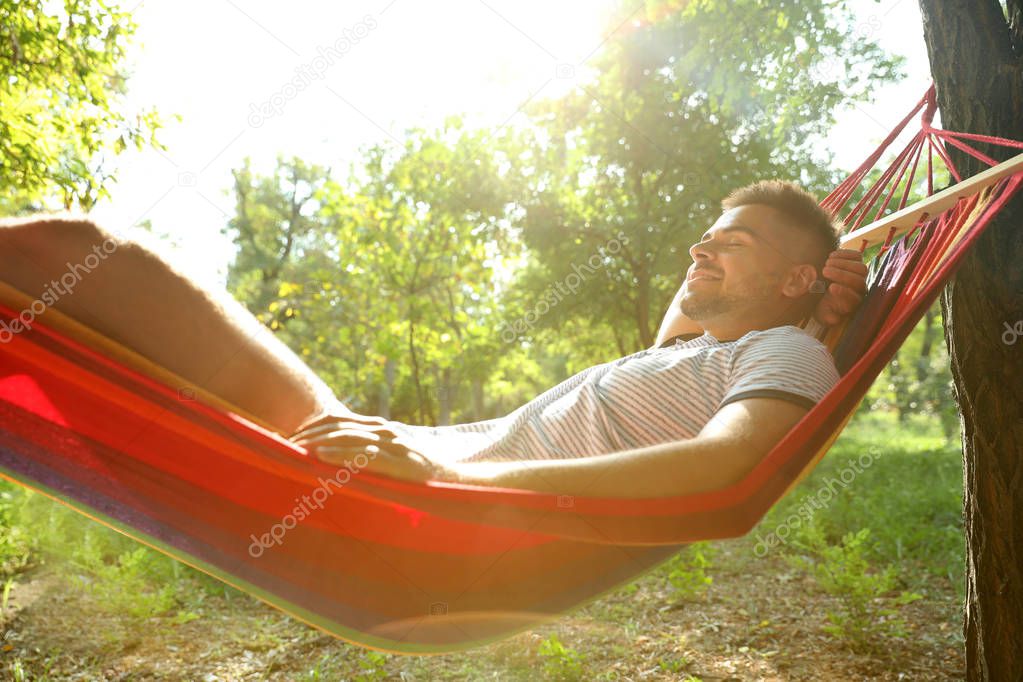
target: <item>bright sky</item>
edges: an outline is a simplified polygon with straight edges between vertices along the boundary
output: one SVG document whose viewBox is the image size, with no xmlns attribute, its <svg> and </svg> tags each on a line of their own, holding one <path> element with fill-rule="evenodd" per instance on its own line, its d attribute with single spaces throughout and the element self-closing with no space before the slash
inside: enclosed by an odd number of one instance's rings
<svg viewBox="0 0 1023 682">
<path fill-rule="evenodd" d="M 138 27 L 129 100 L 133 106 L 155 105 L 168 122 L 160 136 L 168 151 L 129 152 L 114 160 L 120 178 L 109 199 L 96 207 L 92 215 L 109 230 L 138 236 L 132 226 L 145 218 L 180 246 L 168 255 L 207 286 L 223 285 L 234 247 L 220 231 L 234 211 L 230 171 L 249 155 L 258 171 L 269 172 L 278 153 L 345 170 L 359 147 L 400 135 L 405 127 L 435 127 L 449 114 L 463 114 L 472 125 L 513 125 L 519 108 L 531 98 L 558 96 L 587 74 L 587 61 L 603 42 L 611 0 L 374 0 L 270 2 L 265 0 L 143 0 L 133 11 Z M 917 0 L 855 0 L 859 32 L 879 40 L 887 50 L 908 57 L 906 83 L 878 91 L 874 105 L 859 105 L 842 114 L 828 141 L 842 167 L 853 168 L 921 96 L 930 81 Z"/>
</svg>

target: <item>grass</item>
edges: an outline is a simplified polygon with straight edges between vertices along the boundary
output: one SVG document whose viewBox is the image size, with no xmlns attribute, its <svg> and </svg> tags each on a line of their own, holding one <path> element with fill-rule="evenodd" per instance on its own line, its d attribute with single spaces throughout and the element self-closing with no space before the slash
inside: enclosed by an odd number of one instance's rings
<svg viewBox="0 0 1023 682">
<path fill-rule="evenodd" d="M 882 415 L 860 412 L 813 473 L 772 510 L 753 533 L 767 534 L 776 530 L 795 514 L 806 517 L 808 509 L 829 542 L 839 542 L 843 536 L 869 527 L 872 542 L 866 556 L 877 563 L 895 563 L 908 587 L 918 586 L 930 576 L 944 578 L 962 597 L 965 578 L 965 543 L 962 519 L 963 494 L 961 449 L 958 440 L 947 441 L 935 420 L 916 418 L 904 426 Z M 838 492 L 816 509 L 828 496 L 829 486 Z"/>
<path fill-rule="evenodd" d="M 640 670 L 650 679 L 695 679 L 706 675 L 715 657 L 761 666 L 784 666 L 787 653 L 830 638 L 830 656 L 847 649 L 861 667 L 897 651 L 904 657 L 933 639 L 934 652 L 958 648 L 957 633 L 943 630 L 961 603 L 964 580 L 961 452 L 957 441 L 947 442 L 936 419 L 915 418 L 902 425 L 885 414 L 861 411 L 815 471 L 773 509 L 747 538 L 731 543 L 692 546 L 645 577 L 557 622 L 478 652 L 440 657 L 406 658 L 358 649 L 312 631 L 229 587 L 37 495 L 0 481 L 0 585 L 4 585 L 3 619 L 9 619 L 7 594 L 13 589 L 15 603 L 22 579 L 41 570 L 57 576 L 70 596 L 89 607 L 66 615 L 68 628 L 92 628 L 97 645 L 85 651 L 53 642 L 49 647 L 4 649 L 0 676 L 9 679 L 58 679 L 70 670 L 87 679 L 101 679 L 109 661 L 136 649 L 154 648 L 151 633 L 170 639 L 179 631 L 182 641 L 211 640 L 202 656 L 182 657 L 179 666 L 215 664 L 262 656 L 262 673 L 244 679 L 361 680 L 404 679 L 623 679 Z M 788 618 L 781 592 L 806 601 L 801 608 L 812 611 L 820 605 L 821 617 Z M 775 537 L 777 542 L 760 553 L 757 538 Z M 930 634 L 914 643 L 904 637 L 927 627 Z M 766 585 L 755 599 L 745 591 L 754 583 Z M 921 661 L 936 656 L 918 651 Z"/>
</svg>

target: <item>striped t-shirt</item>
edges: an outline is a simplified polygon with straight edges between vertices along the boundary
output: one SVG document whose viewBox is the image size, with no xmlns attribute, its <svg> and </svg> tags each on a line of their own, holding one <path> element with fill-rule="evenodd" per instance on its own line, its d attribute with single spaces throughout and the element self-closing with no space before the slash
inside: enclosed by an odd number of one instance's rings
<svg viewBox="0 0 1023 682">
<path fill-rule="evenodd" d="M 720 341 L 709 334 L 638 352 L 579 372 L 506 416 L 478 422 L 438 427 L 416 426 L 390 422 L 396 431 L 404 431 L 418 450 L 439 461 L 479 461 L 570 458 L 590 456 L 693 438 L 720 408 L 733 401 L 754 397 L 780 398 L 811 408 L 839 379 L 831 354 L 820 341 L 796 326 L 789 325 L 752 331 L 733 341 Z"/>
</svg>

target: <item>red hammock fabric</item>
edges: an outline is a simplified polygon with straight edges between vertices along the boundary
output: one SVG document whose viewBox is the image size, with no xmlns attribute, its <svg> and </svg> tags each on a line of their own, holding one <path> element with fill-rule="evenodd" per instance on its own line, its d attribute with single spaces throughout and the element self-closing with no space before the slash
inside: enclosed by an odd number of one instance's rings
<svg viewBox="0 0 1023 682">
<path fill-rule="evenodd" d="M 835 352 L 842 379 L 744 480 L 729 488 L 705 494 L 645 500 L 585 498 L 437 483 L 411 484 L 363 472 L 354 477 L 304 455 L 289 442 L 237 416 L 194 401 L 181 401 L 176 391 L 40 324 L 0 345 L 0 474 L 44 493 L 350 642 L 390 651 L 412 653 L 453 651 L 476 646 L 533 626 L 588 601 L 656 566 L 689 541 L 737 536 L 747 532 L 832 443 L 875 378 L 929 306 L 969 246 L 1023 182 L 1021 173 L 999 181 L 988 193 L 966 197 L 952 209 L 913 230 L 910 237 L 892 241 L 872 265 L 870 292 Z M 321 499 L 323 505 L 299 520 L 296 508 L 302 499 Z M 18 313 L 0 305 L 0 321 L 9 322 Z M 843 182 L 844 204 L 854 192 Z"/>
</svg>

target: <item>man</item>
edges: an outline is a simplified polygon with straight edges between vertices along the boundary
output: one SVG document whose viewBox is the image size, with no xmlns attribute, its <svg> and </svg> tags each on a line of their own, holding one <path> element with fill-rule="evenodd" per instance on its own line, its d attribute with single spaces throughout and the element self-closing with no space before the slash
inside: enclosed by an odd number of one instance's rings
<svg viewBox="0 0 1023 682">
<path fill-rule="evenodd" d="M 550 420 L 527 419 L 502 434 L 478 429 L 486 438 L 473 443 L 493 447 L 489 453 L 464 451 L 465 438 L 352 412 L 337 401 L 330 389 L 297 357 L 226 292 L 205 291 L 145 247 L 106 233 L 89 221 L 72 218 L 0 220 L 0 279 L 26 295 L 18 320 L 0 335 L 0 344 L 29 331 L 36 321 L 62 328 L 54 311 L 85 325 L 176 375 L 183 400 L 205 393 L 219 397 L 259 424 L 288 436 L 324 461 L 343 461 L 345 457 L 376 450 L 368 469 L 400 478 L 441 479 L 578 494 L 621 496 L 658 496 L 718 487 L 740 477 L 818 400 L 834 377 L 817 377 L 810 392 L 789 385 L 787 398 L 731 394 L 732 402 L 714 405 L 711 394 L 702 391 L 704 415 L 648 427 L 643 414 L 614 424 L 619 432 L 607 430 L 600 421 L 575 421 L 576 428 L 557 429 L 557 407 L 569 407 L 567 425 L 582 414 L 569 383 L 590 381 L 590 397 L 598 395 L 594 379 L 629 383 L 633 374 L 655 384 L 673 375 L 655 370 L 673 354 L 687 365 L 723 350 L 756 370 L 755 352 L 764 331 L 772 358 L 790 342 L 823 367 L 822 346 L 790 325 L 816 308 L 817 319 L 833 325 L 860 302 L 866 270 L 855 252 L 832 252 L 821 274 L 833 283 L 819 303 L 810 289 L 835 240 L 801 227 L 799 216 L 815 216 L 818 227 L 831 224 L 810 196 L 781 182 L 742 189 L 725 202 L 726 212 L 691 251 L 695 263 L 663 321 L 657 343 L 687 332 L 703 335 L 666 349 L 655 348 L 593 368 L 552 389 L 516 412 Z M 523 425 L 540 428 L 544 436 L 584 438 L 586 446 L 518 448 L 516 438 L 529 439 Z M 798 369 L 800 355 L 794 354 L 770 371 L 778 376 Z M 552 408 L 544 402 L 556 391 L 564 391 L 563 401 Z M 485 461 L 492 456 L 544 459 L 526 461 Z M 462 462 L 446 454 L 463 447 Z M 646 405 L 656 407 L 665 396 L 659 395 Z M 700 430 L 688 435 L 680 427 Z"/>
<path fill-rule="evenodd" d="M 583 371 L 501 419 L 446 427 L 411 426 L 348 412 L 316 418 L 292 437 L 323 460 L 339 463 L 361 452 L 374 455 L 367 469 L 398 478 L 443 480 L 562 494 L 616 497 L 662 497 L 718 489 L 741 480 L 839 379 L 827 348 L 795 324 L 815 313 L 820 321 L 831 325 L 856 308 L 865 290 L 866 268 L 855 251 L 838 251 L 837 227 L 813 197 L 792 183 L 767 181 L 739 189 L 724 200 L 722 217 L 689 250 L 694 262 L 662 324 L 655 347 Z M 818 272 L 832 282 L 825 293 L 820 290 Z M 662 343 L 675 334 L 674 344 Z"/>
</svg>

